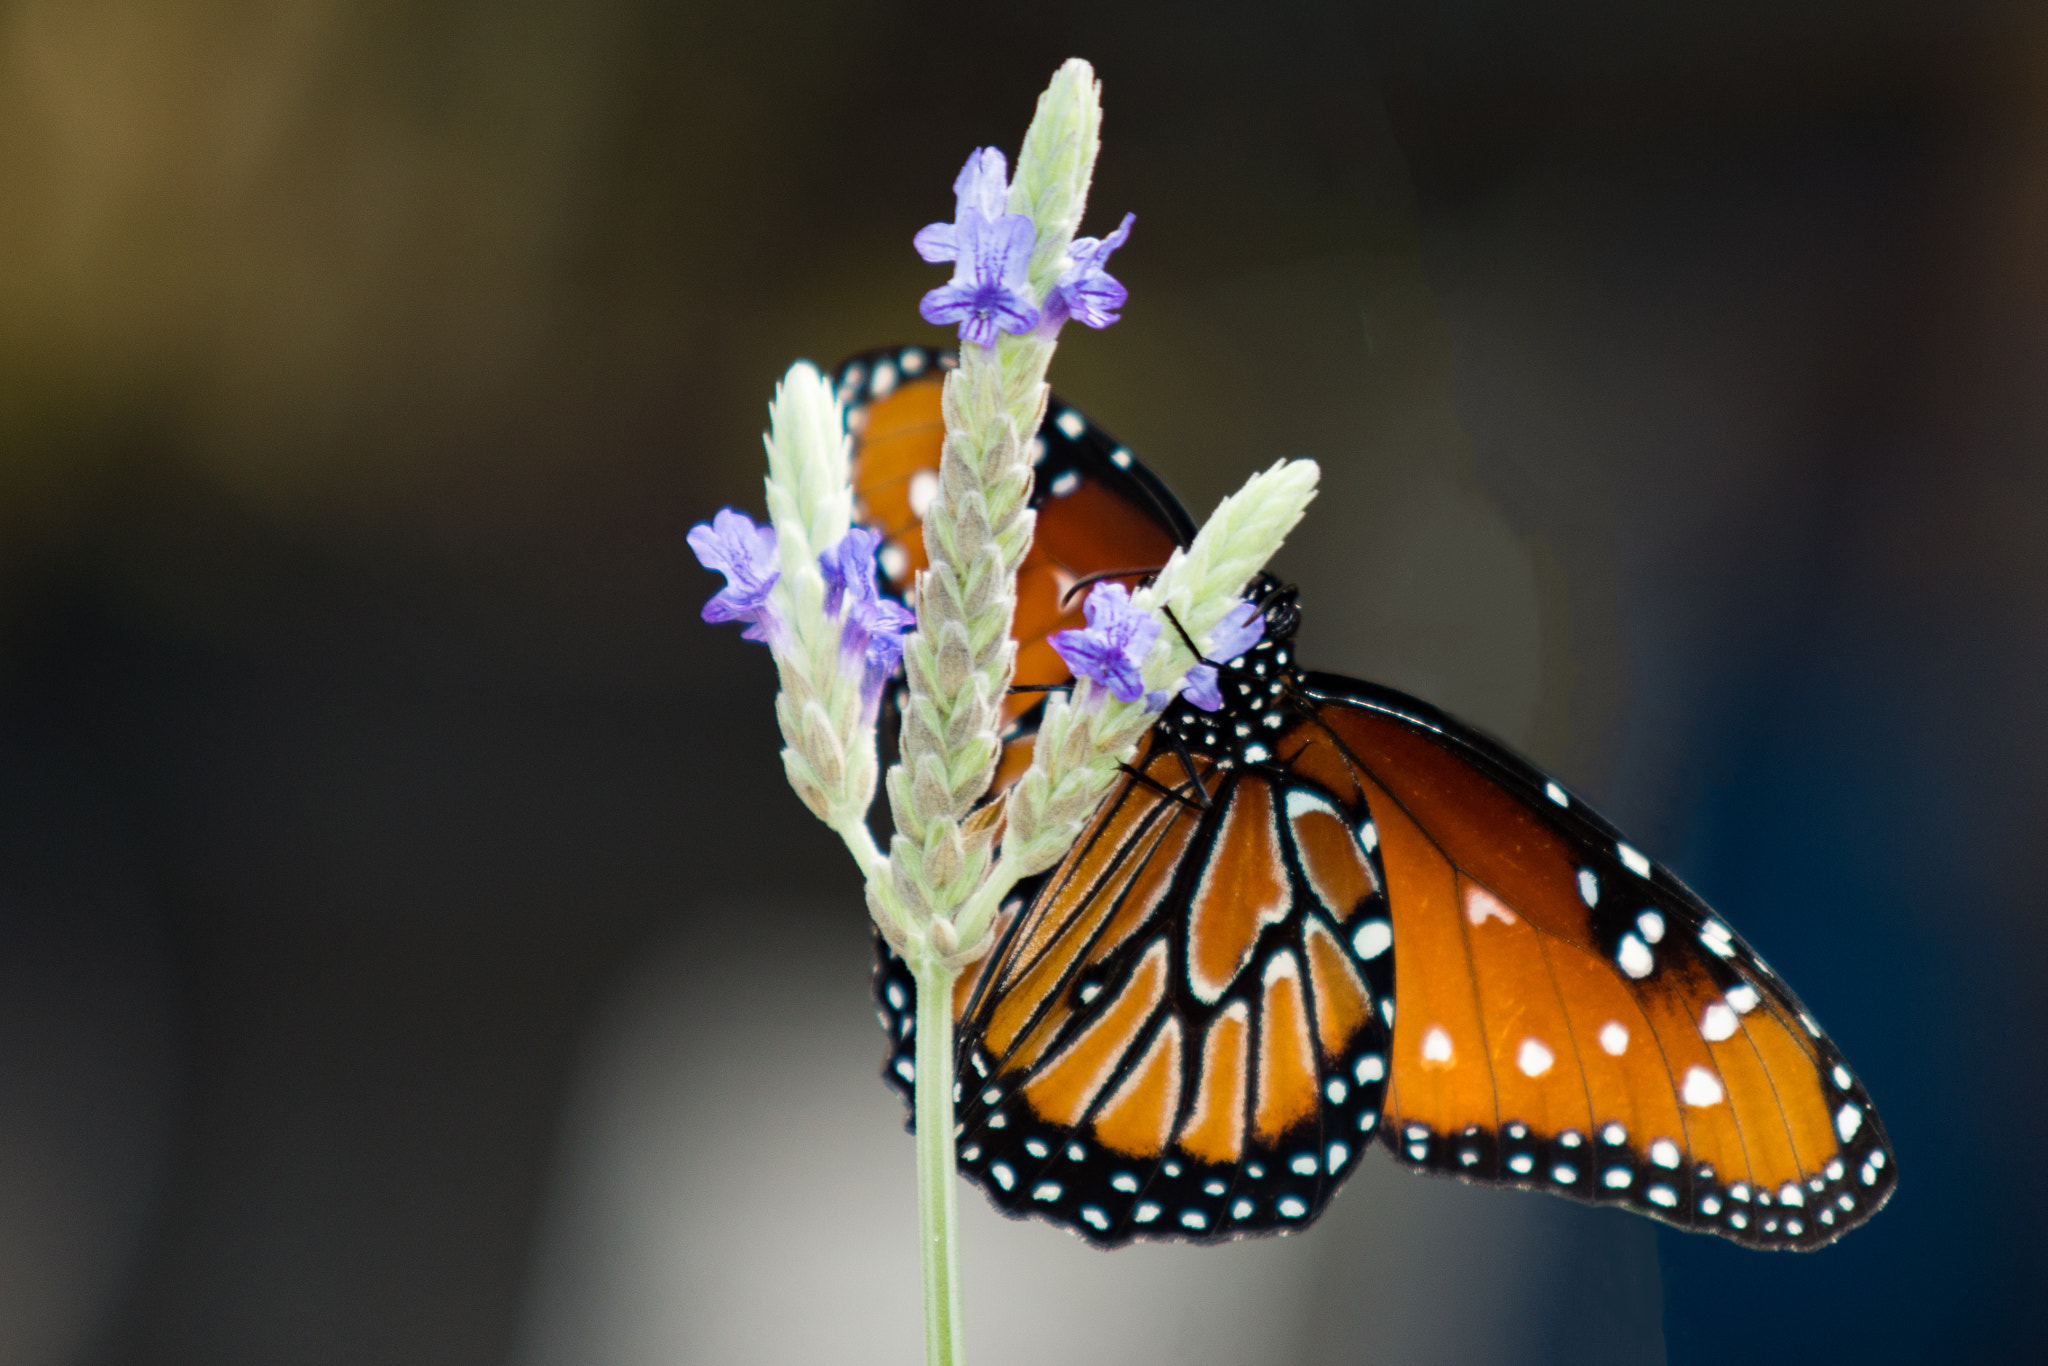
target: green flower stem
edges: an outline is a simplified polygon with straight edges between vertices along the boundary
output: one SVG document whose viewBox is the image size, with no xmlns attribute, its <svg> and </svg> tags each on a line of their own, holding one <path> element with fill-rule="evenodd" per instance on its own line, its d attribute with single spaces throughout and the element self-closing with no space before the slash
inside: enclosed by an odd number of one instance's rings
<svg viewBox="0 0 2048 1366">
<path fill-rule="evenodd" d="M 951 1005 L 957 972 L 931 956 L 916 970 L 917 1004 L 915 1031 L 915 1132 L 927 1366 L 961 1366 L 965 1361 L 959 1278 L 953 1062 L 954 1036 Z"/>
<path fill-rule="evenodd" d="M 958 368 L 945 380 L 939 494 L 922 522 L 929 563 L 918 584 L 918 626 L 905 645 L 907 691 L 897 763 L 884 782 L 896 828 L 882 877 L 870 881 L 870 905 L 919 984 L 914 1088 L 928 1366 L 959 1366 L 964 1361 L 956 1238 L 952 984 L 962 966 L 986 951 L 985 937 L 963 941 L 953 919 L 986 879 L 999 822 L 969 820 L 1001 757 L 1001 705 L 1014 670 L 1016 647 L 1011 637 L 1017 573 L 1035 529 L 1029 444 L 1043 417 L 1048 392 L 1044 380 L 1055 342 L 1035 336 L 1005 336 L 993 348 L 964 344 Z M 1030 289 L 1040 299 L 1065 267 L 1099 146 L 1099 88 L 1086 62 L 1064 63 L 1041 98 L 1018 159 L 1009 208 L 1032 217 L 1037 228 Z"/>
</svg>

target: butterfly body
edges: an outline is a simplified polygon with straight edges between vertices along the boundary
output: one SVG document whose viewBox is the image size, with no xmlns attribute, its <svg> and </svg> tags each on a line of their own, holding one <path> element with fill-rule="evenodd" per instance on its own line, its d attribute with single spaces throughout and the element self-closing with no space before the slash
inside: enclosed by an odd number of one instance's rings
<svg viewBox="0 0 2048 1366">
<path fill-rule="evenodd" d="M 1207 1240 L 1303 1227 L 1315 1218 L 1375 1139 L 1413 1168 L 1613 1205 L 1760 1248 L 1817 1248 L 1870 1216 L 1890 1196 L 1897 1170 L 1868 1094 L 1789 987 L 1696 895 L 1557 782 L 1495 740 L 1395 690 L 1297 667 L 1295 596 L 1265 579 L 1247 594 L 1264 613 L 1265 636 L 1239 659 L 1215 661 L 1224 706 L 1212 714 L 1176 698 L 1062 863 L 1011 895 L 993 951 L 957 987 L 959 1167 L 1008 1213 L 1051 1219 L 1104 1246 L 1144 1237 Z M 1157 516 L 1150 538 L 1131 548 L 1114 527 L 1091 547 L 1054 483 L 1040 482 L 1039 513 L 1070 561 L 1139 570 L 1187 520 Z M 908 972 L 878 940 L 876 995 L 893 1048 L 884 1076 L 909 1096 L 915 988 Z M 1148 483 L 1095 489 L 1127 505 L 1164 487 Z M 1018 709 L 1013 748 L 1027 756 L 1033 711 Z M 1031 609 L 1044 621 L 1066 610 L 1057 599 Z"/>
</svg>

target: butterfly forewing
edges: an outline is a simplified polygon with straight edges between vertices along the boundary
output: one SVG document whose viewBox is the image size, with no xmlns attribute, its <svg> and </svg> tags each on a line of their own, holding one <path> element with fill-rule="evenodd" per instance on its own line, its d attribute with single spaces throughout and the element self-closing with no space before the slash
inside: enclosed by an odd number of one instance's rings
<svg viewBox="0 0 2048 1366">
<path fill-rule="evenodd" d="M 1788 987 L 1680 882 L 1639 853 L 1575 798 L 1496 744 L 1407 697 L 1350 681 L 1312 675 L 1308 690 L 1323 743 L 1303 735 L 1295 766 L 1336 783 L 1335 767 L 1351 771 L 1378 828 L 1402 981 L 1385 1118 L 1388 1144 L 1406 1161 L 1432 1169 L 1612 1203 L 1762 1247 L 1817 1246 L 1867 1218 L 1888 1196 L 1896 1171 L 1867 1095 Z"/>
</svg>

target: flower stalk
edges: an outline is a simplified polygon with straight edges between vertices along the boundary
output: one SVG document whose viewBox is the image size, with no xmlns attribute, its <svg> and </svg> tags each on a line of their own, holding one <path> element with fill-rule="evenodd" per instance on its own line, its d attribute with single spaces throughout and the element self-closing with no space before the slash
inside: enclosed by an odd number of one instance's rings
<svg viewBox="0 0 2048 1366">
<path fill-rule="evenodd" d="M 1285 461 L 1254 477 L 1144 589 L 1099 584 L 1087 602 L 1089 629 L 1053 639 L 1078 677 L 1070 695 L 1049 696 L 1029 769 L 1009 792 L 985 802 L 1001 752 L 1002 707 L 1014 672 L 1017 574 L 1034 534 L 1032 446 L 1049 402 L 1045 378 L 1063 323 L 1108 326 L 1128 298 L 1105 264 L 1131 233 L 1130 215 L 1107 239 L 1076 238 L 1100 142 L 1099 86 L 1085 61 L 1062 66 L 1039 101 L 1011 182 L 999 151 L 977 148 L 955 182 L 955 222 L 928 226 L 913 243 L 927 261 L 954 263 L 953 279 L 926 295 L 920 309 L 929 321 L 958 324 L 963 345 L 942 392 L 943 439 L 936 494 L 922 522 L 928 565 L 915 586 L 916 616 L 875 589 L 876 534 L 854 525 L 845 419 L 829 383 L 809 364 L 794 365 L 776 391 L 767 438 L 769 528 L 728 509 L 689 534 L 699 558 L 729 581 L 705 609 L 706 620 L 747 622 L 746 636 L 769 644 L 782 685 L 776 703 L 786 773 L 796 794 L 845 842 L 864 875 L 870 916 L 916 980 L 914 1100 L 927 1363 L 960 1366 L 964 1359 L 956 1228 L 953 995 L 959 973 L 990 950 L 997 907 L 1019 880 L 1053 865 L 1067 850 L 1166 701 L 1181 690 L 1199 707 L 1214 693 L 1214 671 L 1190 650 L 1181 632 L 1228 660 L 1258 635 L 1240 596 L 1315 496 L 1316 466 Z M 898 759 L 881 782 L 896 828 L 884 855 L 865 820 L 877 790 L 876 717 L 881 692 L 900 664 L 905 682 Z"/>
</svg>

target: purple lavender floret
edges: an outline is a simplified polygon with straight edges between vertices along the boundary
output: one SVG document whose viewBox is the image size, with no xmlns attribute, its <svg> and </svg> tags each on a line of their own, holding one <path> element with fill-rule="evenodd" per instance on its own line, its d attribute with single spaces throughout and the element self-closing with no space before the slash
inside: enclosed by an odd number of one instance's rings
<svg viewBox="0 0 2048 1366">
<path fill-rule="evenodd" d="M 935 263 L 954 261 L 960 256 L 958 225 L 972 211 L 991 223 L 1006 216 L 1009 191 L 1006 162 L 1002 152 L 995 148 L 978 148 L 971 154 L 955 181 L 956 210 L 954 223 L 934 223 L 917 232 L 913 244 L 924 261 Z"/>
<path fill-rule="evenodd" d="M 724 575 L 728 582 L 702 609 L 703 620 L 714 623 L 741 621 L 749 623 L 742 634 L 745 639 L 767 642 L 777 623 L 767 600 L 779 576 L 776 533 L 772 527 L 756 525 L 745 513 L 729 508 L 719 511 L 710 523 L 698 524 L 687 533 L 687 542 L 703 566 Z"/>
<path fill-rule="evenodd" d="M 1136 215 L 1126 214 L 1119 228 L 1103 239 L 1085 237 L 1075 238 L 1068 249 L 1072 264 L 1048 293 L 1042 313 L 1040 329 L 1054 334 L 1070 318 L 1088 327 L 1101 329 L 1119 320 L 1119 311 L 1128 300 L 1128 288 L 1107 273 L 1106 264 L 1111 254 L 1127 242 Z"/>
<path fill-rule="evenodd" d="M 933 324 L 958 323 L 960 340 L 986 347 L 994 346 L 999 332 L 1026 334 L 1038 325 L 1040 312 L 1025 292 L 1036 231 L 1029 217 L 1009 214 L 992 221 L 970 208 L 954 227 L 958 254 L 952 281 L 927 293 L 920 304 L 920 315 Z"/>
<path fill-rule="evenodd" d="M 1084 604 L 1087 628 L 1058 632 L 1049 641 L 1075 675 L 1103 685 L 1118 701 L 1129 703 L 1146 696 L 1141 668 L 1161 629 L 1148 613 L 1133 606 L 1128 590 L 1123 585 L 1107 581 L 1093 588 Z"/>
<path fill-rule="evenodd" d="M 827 591 L 824 609 L 842 620 L 841 651 L 842 665 L 860 669 L 863 703 L 871 717 L 878 705 L 882 688 L 896 672 L 903 658 L 903 635 L 915 626 L 915 613 L 879 593 L 876 581 L 876 554 L 882 537 L 872 530 L 856 527 L 818 558 Z"/>
<path fill-rule="evenodd" d="M 1007 212 L 1009 190 L 1006 161 L 997 148 L 978 148 L 971 154 L 955 181 L 956 210 L 954 222 L 929 224 L 914 237 L 914 245 L 924 261 L 955 263 L 954 276 L 948 284 L 927 293 L 920 305 L 921 316 L 935 324 L 957 323 L 961 340 L 992 347 L 1000 333 L 1022 334 L 1039 325 L 1040 311 L 1026 292 L 1029 263 L 1036 241 L 1036 229 L 1029 216 Z"/>
<path fill-rule="evenodd" d="M 1242 601 L 1231 608 L 1212 631 L 1209 648 L 1211 658 L 1226 663 L 1239 657 L 1263 637 L 1264 617 L 1254 602 Z M 1217 668 L 1214 664 L 1203 662 L 1193 666 L 1184 677 L 1179 691 L 1193 706 L 1212 713 L 1221 708 L 1223 701 L 1220 691 Z"/>
</svg>

